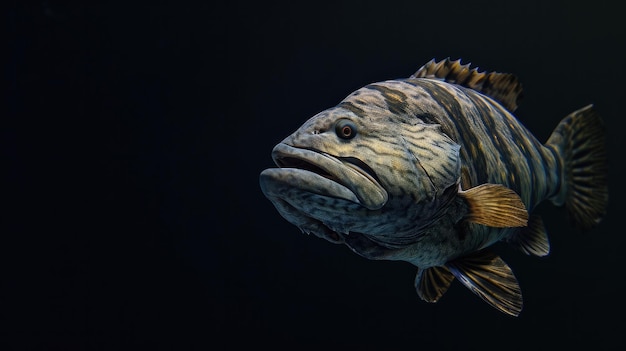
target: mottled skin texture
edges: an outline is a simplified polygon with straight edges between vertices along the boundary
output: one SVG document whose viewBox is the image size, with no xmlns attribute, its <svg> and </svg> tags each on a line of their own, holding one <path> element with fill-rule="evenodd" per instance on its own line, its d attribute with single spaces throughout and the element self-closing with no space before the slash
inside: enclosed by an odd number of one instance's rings
<svg viewBox="0 0 626 351">
<path fill-rule="evenodd" d="M 332 175 L 323 178 L 318 170 L 288 174 L 275 170 L 264 171 L 261 176 L 261 184 L 264 192 L 286 219 L 306 232 L 311 232 L 334 243 L 344 243 L 357 253 L 370 259 L 403 260 L 422 268 L 437 266 L 516 234 L 519 228 L 493 228 L 464 221 L 468 211 L 467 203 L 457 193 L 460 185 L 464 189 L 487 183 L 502 184 L 519 194 L 529 213 L 541 201 L 550 199 L 559 204 L 563 197 L 560 180 L 562 165 L 554 150 L 541 144 L 505 109 L 495 101 L 473 90 L 434 79 L 412 78 L 371 84 L 354 92 L 336 106 L 314 116 L 276 147 L 273 156 L 278 164 L 287 168 L 295 165 L 288 155 L 296 149 L 327 155 L 336 160 L 326 171 Z M 357 132 L 349 139 L 339 138 L 335 128 L 339 120 L 348 120 Z M 321 184 L 340 183 L 323 195 L 312 185 L 305 189 L 299 186 L 302 182 Z M 373 170 L 376 175 L 366 175 L 354 161 L 350 158 L 356 158 Z M 352 173 L 338 170 L 347 167 L 358 170 Z M 347 193 L 357 194 L 349 199 Z"/>
</svg>

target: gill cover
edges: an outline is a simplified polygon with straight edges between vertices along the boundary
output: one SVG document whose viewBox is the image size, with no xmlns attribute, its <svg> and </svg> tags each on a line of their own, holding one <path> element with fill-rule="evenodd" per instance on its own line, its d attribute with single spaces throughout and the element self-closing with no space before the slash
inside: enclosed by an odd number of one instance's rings
<svg viewBox="0 0 626 351">
<path fill-rule="evenodd" d="M 441 196 L 446 189 L 456 184 L 460 176 L 460 146 L 444 133 L 438 124 L 421 124 L 409 125 L 401 129 L 400 138 L 407 153 L 406 157 L 413 170 L 406 170 L 404 175 L 409 177 L 411 172 L 415 172 L 416 191 L 425 192 L 426 198 L 433 199 Z M 419 199 L 425 194 L 416 194 Z"/>
</svg>

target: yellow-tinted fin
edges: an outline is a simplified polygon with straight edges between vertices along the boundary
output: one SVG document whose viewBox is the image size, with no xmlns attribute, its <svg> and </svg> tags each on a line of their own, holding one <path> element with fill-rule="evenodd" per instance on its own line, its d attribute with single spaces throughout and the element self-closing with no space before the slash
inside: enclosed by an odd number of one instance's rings
<svg viewBox="0 0 626 351">
<path fill-rule="evenodd" d="M 517 280 L 508 265 L 498 256 L 488 251 L 483 250 L 447 263 L 446 266 L 455 277 L 464 285 L 481 298 L 492 306 L 500 311 L 513 316 L 518 316 L 522 309 L 523 305 L 522 295 Z"/>
<path fill-rule="evenodd" d="M 433 59 L 420 68 L 417 72 L 413 74 L 410 78 L 424 78 L 439 79 L 454 84 L 460 85 L 477 91 L 494 99 L 512 113 L 516 110 L 518 103 L 522 96 L 522 86 L 514 75 L 506 73 L 490 72 L 479 72 L 477 68 L 470 69 L 470 64 L 461 65 L 461 60 L 452 61 L 450 58 L 437 62 Z"/>
<path fill-rule="evenodd" d="M 538 215 L 531 215 L 528 222 L 528 226 L 518 231 L 506 239 L 505 241 L 526 254 L 542 257 L 548 255 L 550 251 L 550 246 L 548 237 L 542 218 Z"/>
<path fill-rule="evenodd" d="M 454 277 L 450 271 L 445 267 L 432 267 L 425 269 L 419 269 L 415 281 L 415 286 L 419 297 L 423 300 L 429 302 L 437 302 L 448 289 L 451 283 L 454 279 Z"/>
<path fill-rule="evenodd" d="M 512 190 L 500 184 L 493 184 L 487 183 L 469 189 L 464 191 L 459 188 L 459 196 L 463 197 L 467 203 L 469 208 L 469 213 L 466 218 L 468 221 L 492 227 L 522 227 L 527 225 L 528 218 L 528 214 L 524 205 L 520 197 Z"/>
</svg>

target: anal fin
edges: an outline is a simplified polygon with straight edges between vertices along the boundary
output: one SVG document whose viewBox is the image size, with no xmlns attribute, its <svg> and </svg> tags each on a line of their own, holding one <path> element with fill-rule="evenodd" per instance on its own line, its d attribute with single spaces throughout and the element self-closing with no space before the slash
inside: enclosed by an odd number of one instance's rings
<svg viewBox="0 0 626 351">
<path fill-rule="evenodd" d="M 423 300 L 429 302 L 437 302 L 448 289 L 451 283 L 454 279 L 454 275 L 445 267 L 431 267 L 426 269 L 419 269 L 415 281 L 415 286 L 419 297 Z"/>
<path fill-rule="evenodd" d="M 526 254 L 542 257 L 548 255 L 550 251 L 549 239 L 542 219 L 539 215 L 531 215 L 528 222 L 528 226 L 520 230 L 505 240 L 509 244 Z"/>
<path fill-rule="evenodd" d="M 445 265 L 455 277 L 464 285 L 490 305 L 502 312 L 514 316 L 518 316 L 522 309 L 523 304 L 521 291 L 518 284 L 517 280 L 508 265 L 498 256 L 488 250 L 483 250 L 449 262 Z"/>
<path fill-rule="evenodd" d="M 519 196 L 512 190 L 500 184 L 495 184 L 487 183 L 465 190 L 459 189 L 458 195 L 463 197 L 467 203 L 469 208 L 469 213 L 466 219 L 472 222 L 492 227 L 522 227 L 527 225 L 528 215 L 524 204 Z"/>
</svg>

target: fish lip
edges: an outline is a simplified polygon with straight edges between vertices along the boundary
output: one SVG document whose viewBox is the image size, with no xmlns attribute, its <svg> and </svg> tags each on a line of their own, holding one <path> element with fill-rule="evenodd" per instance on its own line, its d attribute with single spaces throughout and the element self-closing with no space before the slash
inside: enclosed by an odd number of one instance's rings
<svg viewBox="0 0 626 351">
<path fill-rule="evenodd" d="M 336 183 L 350 190 L 356 197 L 360 205 L 373 210 L 381 208 L 387 202 L 388 194 L 381 184 L 377 175 L 367 164 L 355 157 L 339 157 L 317 150 L 297 147 L 283 143 L 278 143 L 272 151 L 272 157 L 277 166 L 283 169 L 295 169 L 313 173 Z"/>
</svg>

